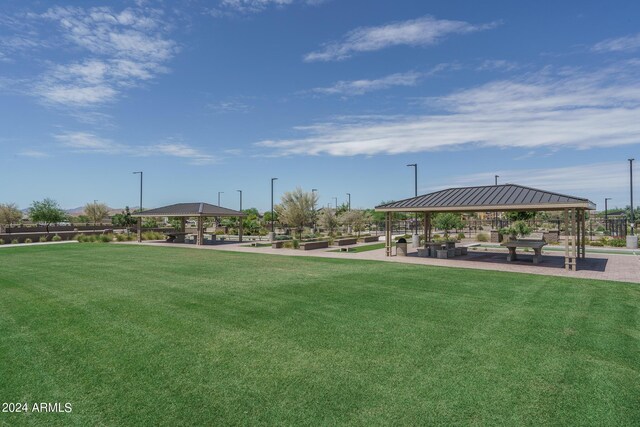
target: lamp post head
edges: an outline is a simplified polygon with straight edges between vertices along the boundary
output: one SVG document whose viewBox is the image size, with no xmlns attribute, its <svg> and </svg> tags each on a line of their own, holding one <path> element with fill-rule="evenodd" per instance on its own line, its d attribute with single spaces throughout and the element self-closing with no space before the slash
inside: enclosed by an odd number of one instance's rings
<svg viewBox="0 0 640 427">
<path fill-rule="evenodd" d="M 411 164 L 408 164 L 405 166 L 410 167 L 417 167 L 417 164 L 415 163 Z"/>
</svg>

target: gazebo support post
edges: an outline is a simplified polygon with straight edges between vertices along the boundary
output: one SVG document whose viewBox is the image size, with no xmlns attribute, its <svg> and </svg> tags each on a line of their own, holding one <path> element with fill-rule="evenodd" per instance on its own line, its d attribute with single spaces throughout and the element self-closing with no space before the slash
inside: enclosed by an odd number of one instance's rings
<svg viewBox="0 0 640 427">
<path fill-rule="evenodd" d="M 565 229 L 565 270 L 576 271 L 577 269 L 577 246 L 576 242 L 577 234 L 577 209 L 564 209 Z"/>
<path fill-rule="evenodd" d="M 197 220 L 197 245 L 203 245 L 204 243 L 204 238 L 203 221 L 203 217 L 198 215 Z"/>
<path fill-rule="evenodd" d="M 581 216 L 582 220 L 582 229 L 581 227 L 582 233 L 582 240 L 581 238 L 582 246 L 582 250 L 581 254 L 583 259 L 587 258 L 586 257 L 586 211 L 583 209 L 581 210 L 582 214 Z"/>
<path fill-rule="evenodd" d="M 582 222 L 581 221 L 581 212 L 580 210 L 576 210 L 576 232 L 577 254 L 577 258 L 581 258 L 581 252 L 582 248 L 581 237 L 582 236 L 581 229 Z"/>
<path fill-rule="evenodd" d="M 392 247 L 391 243 L 392 239 L 392 229 L 391 231 L 392 223 L 392 212 L 385 212 L 385 255 L 388 257 L 392 256 Z"/>
<path fill-rule="evenodd" d="M 186 218 L 184 217 L 180 217 L 180 229 L 176 231 L 178 231 L 184 233 L 186 228 Z"/>
<path fill-rule="evenodd" d="M 431 212 L 425 212 L 424 216 L 424 220 L 425 240 L 425 248 L 427 243 L 431 241 Z"/>
</svg>

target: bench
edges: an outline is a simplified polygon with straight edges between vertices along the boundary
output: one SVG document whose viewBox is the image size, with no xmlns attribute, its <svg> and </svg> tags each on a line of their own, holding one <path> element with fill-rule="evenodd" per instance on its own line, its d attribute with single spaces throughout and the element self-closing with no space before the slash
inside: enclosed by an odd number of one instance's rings
<svg viewBox="0 0 640 427">
<path fill-rule="evenodd" d="M 533 261 L 534 264 L 538 264 L 542 256 L 542 249 L 547 243 L 542 238 L 542 233 L 532 233 L 532 234 L 521 239 L 502 243 L 501 246 L 507 247 L 509 251 L 506 261 L 511 262 L 517 260 L 516 249 L 517 247 L 526 248 L 531 248 L 534 250 Z"/>
<path fill-rule="evenodd" d="M 357 243 L 357 238 L 342 238 L 344 239 L 340 239 L 334 240 L 334 244 L 338 246 L 352 245 Z"/>
<path fill-rule="evenodd" d="M 285 243 L 289 241 L 287 240 L 277 240 L 271 242 L 273 250 L 274 249 L 278 249 L 283 248 Z"/>
<path fill-rule="evenodd" d="M 311 250 L 315 249 L 328 248 L 329 246 L 329 242 L 327 241 L 316 241 L 312 242 L 308 242 L 300 243 L 298 247 L 302 250 Z"/>
<path fill-rule="evenodd" d="M 361 238 L 363 243 L 375 242 L 379 241 L 379 236 L 365 236 Z"/>
<path fill-rule="evenodd" d="M 168 232 L 170 233 L 166 233 L 166 241 L 172 243 L 185 243 L 185 237 L 186 237 L 188 233 L 184 232 Z"/>
</svg>

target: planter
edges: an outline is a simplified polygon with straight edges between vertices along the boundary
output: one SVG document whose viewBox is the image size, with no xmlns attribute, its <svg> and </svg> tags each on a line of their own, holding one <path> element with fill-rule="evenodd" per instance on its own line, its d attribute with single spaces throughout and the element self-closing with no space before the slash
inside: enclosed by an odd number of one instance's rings
<svg viewBox="0 0 640 427">
<path fill-rule="evenodd" d="M 630 249 L 637 249 L 638 247 L 638 236 L 636 235 L 627 235 L 626 238 L 626 247 Z"/>
</svg>

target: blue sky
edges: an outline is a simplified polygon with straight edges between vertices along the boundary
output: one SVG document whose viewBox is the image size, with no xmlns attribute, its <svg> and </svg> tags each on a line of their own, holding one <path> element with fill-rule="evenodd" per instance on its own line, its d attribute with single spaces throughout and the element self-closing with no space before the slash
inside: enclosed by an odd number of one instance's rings
<svg viewBox="0 0 640 427">
<path fill-rule="evenodd" d="M 491 1 L 207 0 L 78 2 L 5 0 L 0 7 L 0 181 L 0 202 L 14 202 L 24 209 L 33 201 L 52 196 L 68 209 L 97 199 L 115 207 L 138 204 L 138 181 L 131 171 L 144 170 L 146 207 L 185 201 L 217 201 L 217 192 L 222 190 L 222 205 L 237 209 L 239 188 L 244 191 L 244 206 L 270 207 L 270 177 L 277 177 L 276 196 L 297 186 L 318 189 L 322 205 L 345 200 L 349 191 L 353 207 L 370 207 L 382 201 L 413 196 L 413 173 L 406 163 L 419 164 L 419 191 L 423 193 L 446 187 L 491 184 L 496 173 L 502 183 L 516 183 L 588 197 L 601 206 L 604 197 L 612 197 L 611 205 L 625 206 L 629 201 L 628 157 L 640 158 L 640 9 L 638 1 Z"/>
</svg>

